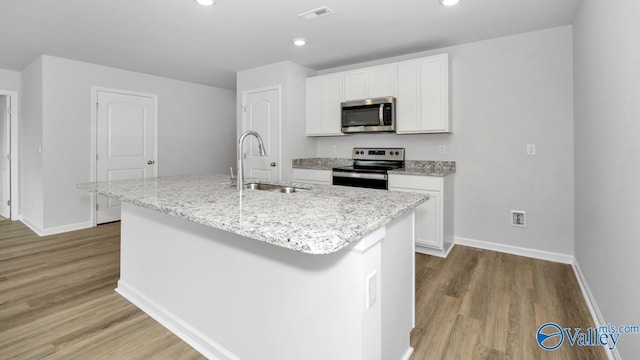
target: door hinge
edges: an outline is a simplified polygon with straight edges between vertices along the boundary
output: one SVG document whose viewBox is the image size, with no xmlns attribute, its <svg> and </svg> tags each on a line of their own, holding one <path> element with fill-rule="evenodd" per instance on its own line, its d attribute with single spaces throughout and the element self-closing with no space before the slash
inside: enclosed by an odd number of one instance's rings
<svg viewBox="0 0 640 360">
<path fill-rule="evenodd" d="M 96 202 L 96 211 L 100 210 L 99 209 L 99 206 Z"/>
<path fill-rule="evenodd" d="M 11 200 L 7 200 L 7 206 L 11 206 Z"/>
<path fill-rule="evenodd" d="M 243 112 L 246 112 L 246 106 L 242 105 L 241 107 Z"/>
<path fill-rule="evenodd" d="M 99 102 L 96 102 L 96 111 L 98 111 L 99 107 Z"/>
<path fill-rule="evenodd" d="M 7 160 L 11 161 L 11 153 L 8 153 L 7 156 Z"/>
<path fill-rule="evenodd" d="M 97 152 L 96 154 L 96 161 L 100 160 L 99 159 L 99 156 Z"/>
</svg>

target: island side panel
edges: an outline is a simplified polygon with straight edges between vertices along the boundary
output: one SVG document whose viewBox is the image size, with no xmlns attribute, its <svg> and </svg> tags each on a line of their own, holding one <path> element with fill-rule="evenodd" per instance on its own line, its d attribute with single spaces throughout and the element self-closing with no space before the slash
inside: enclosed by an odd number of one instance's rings
<svg viewBox="0 0 640 360">
<path fill-rule="evenodd" d="M 410 345 L 410 333 L 415 325 L 415 227 L 414 219 L 416 214 L 412 212 L 396 219 L 386 226 L 385 237 L 382 244 L 382 304 L 382 359 L 399 359 L 408 360 L 413 352 L 413 348 Z"/>
<path fill-rule="evenodd" d="M 272 358 L 281 360 L 292 359 L 381 359 L 381 333 L 382 311 L 380 300 L 367 309 L 365 284 L 372 271 L 381 274 L 381 243 L 374 244 L 363 253 L 347 249 L 328 255 L 310 255 L 275 246 L 128 204 L 122 205 L 121 277 L 117 291 L 131 301 L 209 358 L 246 360 Z"/>
</svg>

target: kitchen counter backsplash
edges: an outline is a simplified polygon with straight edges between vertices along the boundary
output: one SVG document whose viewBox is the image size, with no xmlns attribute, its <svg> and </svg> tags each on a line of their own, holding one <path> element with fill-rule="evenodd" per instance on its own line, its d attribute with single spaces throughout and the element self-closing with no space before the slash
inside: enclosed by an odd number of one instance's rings
<svg viewBox="0 0 640 360">
<path fill-rule="evenodd" d="M 311 169 L 318 170 L 331 170 L 336 167 L 340 167 L 349 166 L 353 165 L 353 160 L 349 158 L 305 158 L 301 159 L 292 159 L 292 167 L 295 168 Z"/>
<path fill-rule="evenodd" d="M 441 161 L 419 160 L 405 160 L 405 169 L 389 170 L 390 174 L 420 175 L 425 176 L 445 176 L 455 173 L 456 169 L 455 161 Z M 296 168 L 320 170 L 330 170 L 336 167 L 353 166 L 353 160 L 349 158 L 305 158 L 301 159 L 292 159 L 292 167 Z"/>
<path fill-rule="evenodd" d="M 405 160 L 405 169 L 389 170 L 388 173 L 393 174 L 419 175 L 428 176 L 444 176 L 454 174 L 456 170 L 456 166 L 455 161 L 440 161 L 418 160 Z"/>
</svg>

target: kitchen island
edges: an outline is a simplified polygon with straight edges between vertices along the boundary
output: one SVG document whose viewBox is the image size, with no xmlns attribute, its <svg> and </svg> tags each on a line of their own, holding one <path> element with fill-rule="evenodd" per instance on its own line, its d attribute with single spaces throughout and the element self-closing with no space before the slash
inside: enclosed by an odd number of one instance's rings
<svg viewBox="0 0 640 360">
<path fill-rule="evenodd" d="M 81 188 L 122 200 L 121 273 L 117 291 L 207 357 L 214 359 L 386 359 L 408 359 L 412 351 L 408 336 L 414 324 L 413 209 L 428 199 L 426 195 L 320 185 L 308 186 L 300 185 L 294 194 L 260 190 L 248 190 L 241 199 L 227 177 L 201 175 L 118 181 L 86 185 Z"/>
</svg>

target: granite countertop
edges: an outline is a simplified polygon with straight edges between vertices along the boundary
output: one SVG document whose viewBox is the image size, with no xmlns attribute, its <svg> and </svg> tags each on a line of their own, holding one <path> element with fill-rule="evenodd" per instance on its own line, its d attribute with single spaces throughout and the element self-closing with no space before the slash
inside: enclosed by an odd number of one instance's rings
<svg viewBox="0 0 640 360">
<path fill-rule="evenodd" d="M 387 171 L 391 174 L 429 176 L 434 176 L 441 177 L 454 174 L 456 170 L 456 165 L 454 161 L 437 161 L 415 160 L 405 160 L 405 168 Z M 345 158 L 305 158 L 301 159 L 292 159 L 292 167 L 295 168 L 319 170 L 330 170 L 336 167 L 353 166 L 353 160 Z"/>
<path fill-rule="evenodd" d="M 297 185 L 304 188 L 294 193 L 286 194 L 260 190 L 245 190 L 241 200 L 235 187 L 231 183 L 228 175 L 190 175 L 152 178 L 140 180 L 121 180 L 105 182 L 78 184 L 79 189 L 119 199 L 124 202 L 188 220 L 197 223 L 238 234 L 246 237 L 309 254 L 328 254 L 340 250 L 428 200 L 428 195 L 406 192 L 392 192 L 359 188 L 325 185 Z"/>
<path fill-rule="evenodd" d="M 336 167 L 342 167 L 349 166 L 353 165 L 353 160 L 349 158 L 304 158 L 300 159 L 292 159 L 292 167 L 295 168 L 307 169 L 318 170 L 331 170 Z"/>
<path fill-rule="evenodd" d="M 409 175 L 430 176 L 441 177 L 454 174 L 456 170 L 456 165 L 454 161 L 435 161 L 413 160 L 405 160 L 405 167 L 402 169 L 389 170 L 388 173 L 391 174 Z"/>
</svg>

